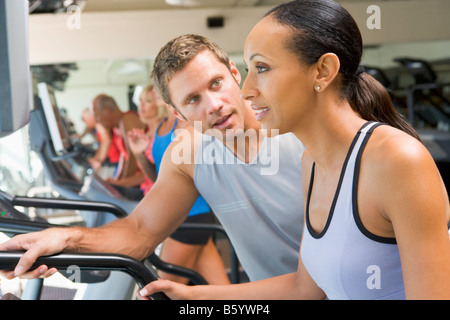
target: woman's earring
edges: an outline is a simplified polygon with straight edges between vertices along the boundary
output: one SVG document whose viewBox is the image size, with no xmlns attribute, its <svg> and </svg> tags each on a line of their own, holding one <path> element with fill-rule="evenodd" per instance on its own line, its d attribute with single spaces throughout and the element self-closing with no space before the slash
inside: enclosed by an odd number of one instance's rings
<svg viewBox="0 0 450 320">
<path fill-rule="evenodd" d="M 319 84 L 317 87 L 316 85 L 316 90 L 319 91 L 321 90 L 321 86 Z"/>
</svg>

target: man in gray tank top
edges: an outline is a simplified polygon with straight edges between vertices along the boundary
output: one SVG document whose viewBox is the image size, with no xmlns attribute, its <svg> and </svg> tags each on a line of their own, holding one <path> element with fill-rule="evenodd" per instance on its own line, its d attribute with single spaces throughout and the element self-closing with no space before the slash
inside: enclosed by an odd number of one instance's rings
<svg viewBox="0 0 450 320">
<path fill-rule="evenodd" d="M 303 220 L 303 209 L 301 168 L 302 144 L 294 135 L 287 134 L 270 138 L 271 133 L 262 130 L 249 103 L 240 97 L 240 75 L 235 65 L 219 47 L 205 38 L 197 35 L 184 35 L 171 41 L 162 48 L 156 59 L 152 76 L 160 95 L 174 114 L 181 119 L 188 121 L 192 126 L 179 132 L 164 154 L 158 177 L 151 190 L 127 217 L 94 229 L 75 227 L 61 229 L 55 228 L 37 233 L 17 236 L 0 246 L 0 250 L 27 250 L 14 272 L 15 276 L 25 274 L 29 277 L 46 277 L 57 271 L 42 266 L 32 271 L 26 272 L 38 257 L 64 251 L 121 253 L 141 260 L 146 257 L 185 220 L 191 207 L 200 194 L 205 198 L 229 235 L 240 261 L 251 281 L 266 278 L 296 271 L 297 267 Z M 22 247 L 22 243 L 27 243 L 27 248 Z M 12 277 L 12 272 L 6 276 Z"/>
</svg>

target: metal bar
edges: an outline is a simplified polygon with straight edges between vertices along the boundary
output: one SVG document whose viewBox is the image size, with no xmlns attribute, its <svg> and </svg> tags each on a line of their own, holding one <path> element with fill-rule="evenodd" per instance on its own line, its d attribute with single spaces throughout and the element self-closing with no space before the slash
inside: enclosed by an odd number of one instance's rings
<svg viewBox="0 0 450 320">
<path fill-rule="evenodd" d="M 163 261 L 153 252 L 147 259 L 158 269 L 165 272 L 183 277 L 190 279 L 194 285 L 207 285 L 208 283 L 200 274 L 193 270 L 192 270 L 172 264 Z"/>
<path fill-rule="evenodd" d="M 61 227 L 65 227 L 62 225 L 55 225 L 43 222 L 34 221 L 28 220 L 22 220 L 11 218 L 0 218 L 0 232 L 15 234 L 20 234 L 40 231 L 47 228 L 56 226 Z"/>
<path fill-rule="evenodd" d="M 49 198 L 29 197 L 23 197 L 17 196 L 12 198 L 12 204 L 15 206 L 33 207 L 40 208 L 65 209 L 72 209 L 92 211 L 97 211 L 108 212 L 113 214 L 119 218 L 127 217 L 127 213 L 121 208 L 111 203 L 103 202 L 90 201 L 80 200 L 56 199 Z"/>
<path fill-rule="evenodd" d="M 73 254 L 66 253 L 49 256 L 39 257 L 33 265 L 31 269 L 36 268 L 41 265 L 46 265 L 51 268 L 63 269 L 65 270 L 70 266 L 76 266 L 83 270 L 103 270 L 120 271 L 125 272 L 132 276 L 140 288 L 142 288 L 149 283 L 158 279 L 149 268 L 139 261 L 123 255 L 97 254 L 86 253 L 82 254 Z M 0 270 L 13 270 L 24 253 L 18 252 L 10 252 L 0 251 Z M 168 297 L 163 293 L 157 293 L 151 296 L 156 300 L 168 300 Z"/>
</svg>

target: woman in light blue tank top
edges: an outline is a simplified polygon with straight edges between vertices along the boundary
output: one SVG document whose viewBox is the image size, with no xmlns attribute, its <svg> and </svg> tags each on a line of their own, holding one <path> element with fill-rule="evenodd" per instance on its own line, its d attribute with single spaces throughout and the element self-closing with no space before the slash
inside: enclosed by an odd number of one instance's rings
<svg viewBox="0 0 450 320">
<path fill-rule="evenodd" d="M 450 243 L 448 225 L 450 217 L 450 209 L 447 191 L 433 159 L 414 130 L 395 109 L 385 88 L 359 67 L 362 54 L 362 38 L 356 23 L 345 9 L 332 0 L 297 0 L 282 4 L 269 11 L 248 35 L 243 56 L 248 68 L 248 74 L 242 88 L 242 96 L 251 102 L 255 115 L 264 129 L 279 129 L 279 133 L 293 132 L 305 145 L 306 150 L 302 159 L 303 185 L 305 204 L 305 228 L 301 245 L 298 272 L 237 286 L 233 289 L 217 287 L 194 288 L 173 286 L 166 283 L 153 283 L 149 286 L 153 291 L 163 290 L 173 298 L 192 299 L 200 297 L 228 299 L 348 299 L 450 299 Z"/>
</svg>

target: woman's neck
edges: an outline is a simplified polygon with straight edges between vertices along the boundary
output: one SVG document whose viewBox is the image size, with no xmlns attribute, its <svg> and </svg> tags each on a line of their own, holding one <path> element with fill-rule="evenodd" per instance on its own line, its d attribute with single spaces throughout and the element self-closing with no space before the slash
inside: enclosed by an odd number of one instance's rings
<svg viewBox="0 0 450 320">
<path fill-rule="evenodd" d="M 355 113 L 346 101 L 338 105 L 334 104 L 324 108 L 319 111 L 312 114 L 310 118 L 303 121 L 299 121 L 293 132 L 303 143 L 311 156 L 316 163 L 316 165 L 325 169 L 333 169 L 341 167 L 353 139 L 357 132 L 366 120 L 362 119 Z"/>
<path fill-rule="evenodd" d="M 156 117 L 152 117 L 152 118 L 146 120 L 145 125 L 146 123 L 148 133 L 152 135 L 152 137 L 155 133 L 158 126 L 161 120 Z"/>
</svg>

